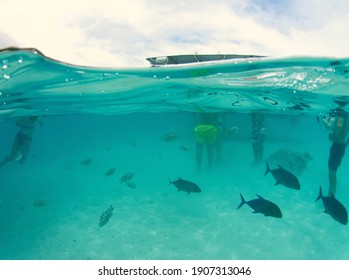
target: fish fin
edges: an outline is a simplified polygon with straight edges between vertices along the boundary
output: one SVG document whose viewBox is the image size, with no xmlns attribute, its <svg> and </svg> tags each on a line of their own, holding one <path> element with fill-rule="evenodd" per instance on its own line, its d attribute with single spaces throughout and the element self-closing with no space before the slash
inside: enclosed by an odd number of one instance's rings
<svg viewBox="0 0 349 280">
<path fill-rule="evenodd" d="M 320 184 L 320 187 L 319 194 L 315 201 L 317 201 L 322 198 L 323 198 L 322 192 L 322 188 Z"/>
<path fill-rule="evenodd" d="M 266 175 L 271 171 L 269 165 L 267 161 L 266 163 L 266 170 L 264 174 L 264 177 Z"/>
<path fill-rule="evenodd" d="M 246 202 L 246 201 L 242 195 L 240 192 L 240 195 L 241 201 L 238 207 L 236 208 L 238 209 L 242 207 Z"/>
<path fill-rule="evenodd" d="M 285 170 L 282 166 L 278 164 L 279 165 L 277 165 L 280 169 Z"/>
<path fill-rule="evenodd" d="M 276 181 L 274 186 L 281 184 L 280 183 Z"/>
<path fill-rule="evenodd" d="M 172 183 L 169 177 L 168 179 L 169 181 L 169 185 L 172 184 Z"/>
<path fill-rule="evenodd" d="M 257 199 L 263 199 L 263 200 L 265 199 L 261 196 L 257 194 L 255 195 L 259 198 Z"/>
<path fill-rule="evenodd" d="M 189 193 L 191 192 L 187 192 L 187 195 L 191 194 Z"/>
</svg>

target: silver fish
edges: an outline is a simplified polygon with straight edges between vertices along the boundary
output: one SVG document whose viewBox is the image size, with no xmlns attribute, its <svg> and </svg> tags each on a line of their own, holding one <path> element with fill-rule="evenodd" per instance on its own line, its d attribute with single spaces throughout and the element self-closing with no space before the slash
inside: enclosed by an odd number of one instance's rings
<svg viewBox="0 0 349 280">
<path fill-rule="evenodd" d="M 184 151 L 189 151 L 191 149 L 189 145 L 183 145 L 185 144 L 181 145 L 180 144 L 179 148 Z"/>
<path fill-rule="evenodd" d="M 230 139 L 237 134 L 238 134 L 239 130 L 239 128 L 237 127 L 232 127 L 225 129 L 223 133 L 225 139 Z"/>
<path fill-rule="evenodd" d="M 105 225 L 109 222 L 110 218 L 112 217 L 114 208 L 111 205 L 105 212 L 104 211 L 100 217 L 99 224 L 100 228 L 101 227 Z"/>
<path fill-rule="evenodd" d="M 175 140 L 176 138 L 177 140 L 177 134 L 174 132 L 170 132 L 168 133 L 167 133 L 160 137 L 163 141 L 167 142 L 171 142 Z"/>
<path fill-rule="evenodd" d="M 47 201 L 45 200 L 40 199 L 36 199 L 35 201 L 34 199 L 33 205 L 34 207 L 41 208 L 47 206 Z"/>
<path fill-rule="evenodd" d="M 106 176 L 110 176 L 114 174 L 116 170 L 115 168 L 111 168 L 107 170 L 104 174 Z"/>
<path fill-rule="evenodd" d="M 126 185 L 130 188 L 135 189 L 137 187 L 135 183 L 130 181 L 126 182 Z"/>
<path fill-rule="evenodd" d="M 132 179 L 134 175 L 134 173 L 129 171 L 127 172 L 122 176 L 119 178 L 120 182 L 120 183 L 124 183 Z"/>
</svg>

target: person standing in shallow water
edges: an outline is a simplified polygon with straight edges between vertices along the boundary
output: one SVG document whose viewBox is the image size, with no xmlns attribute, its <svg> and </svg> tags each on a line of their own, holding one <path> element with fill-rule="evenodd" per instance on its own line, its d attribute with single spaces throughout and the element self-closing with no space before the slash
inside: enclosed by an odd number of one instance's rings
<svg viewBox="0 0 349 280">
<path fill-rule="evenodd" d="M 254 159 L 253 166 L 255 166 L 260 163 L 263 159 L 264 149 L 264 143 L 267 131 L 264 116 L 262 113 L 257 112 L 253 112 L 251 115 L 252 127 L 251 139 L 253 151 Z"/>
<path fill-rule="evenodd" d="M 19 130 L 14 139 L 10 153 L 10 154 L 5 157 L 0 163 L 0 168 L 11 161 L 15 161 L 22 165 L 25 162 L 31 146 L 32 140 L 32 133 L 36 123 L 39 122 L 42 126 L 41 118 L 38 116 L 24 116 L 26 117 L 21 117 L 17 119 L 16 124 L 19 128 Z"/>
<path fill-rule="evenodd" d="M 338 109 L 336 113 L 335 117 L 323 117 L 322 119 L 327 129 L 331 130 L 331 133 L 329 135 L 329 140 L 333 142 L 330 149 L 330 153 L 328 161 L 329 177 L 329 189 L 328 193 L 329 197 L 332 193 L 334 197 L 336 193 L 337 181 L 337 170 L 340 165 L 345 153 L 346 148 L 349 143 L 349 139 L 347 139 L 348 134 L 349 130 L 349 122 L 348 113 L 342 110 Z"/>
<path fill-rule="evenodd" d="M 211 170 L 213 162 L 214 156 L 215 149 L 217 154 L 216 155 L 219 161 L 221 157 L 221 150 L 220 143 L 217 143 L 218 139 L 218 129 L 217 125 L 219 124 L 219 113 L 199 113 L 199 119 L 200 123 L 194 129 L 196 144 L 196 156 L 197 170 L 201 171 L 203 152 L 204 146 L 206 145 L 207 158 L 208 166 L 208 170 Z"/>
<path fill-rule="evenodd" d="M 194 129 L 196 144 L 196 156 L 197 170 L 201 171 L 202 160 L 203 156 L 203 150 L 205 145 L 206 147 L 208 167 L 209 172 L 212 168 L 214 159 L 217 163 L 221 163 L 222 159 L 222 145 L 223 137 L 227 139 L 231 138 L 238 133 L 239 128 L 234 126 L 227 128 L 225 126 L 225 113 L 219 112 L 214 113 L 198 113 L 199 123 Z"/>
</svg>

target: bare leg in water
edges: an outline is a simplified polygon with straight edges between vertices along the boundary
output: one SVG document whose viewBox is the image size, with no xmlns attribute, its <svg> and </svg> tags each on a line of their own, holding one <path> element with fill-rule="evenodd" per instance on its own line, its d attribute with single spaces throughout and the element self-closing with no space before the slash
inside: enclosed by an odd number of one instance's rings
<svg viewBox="0 0 349 280">
<path fill-rule="evenodd" d="M 20 142 L 20 138 L 18 134 L 17 134 L 13 142 L 10 154 L 5 157 L 0 163 L 0 168 L 9 162 L 14 160 L 16 156 L 20 150 L 21 146 Z"/>
</svg>

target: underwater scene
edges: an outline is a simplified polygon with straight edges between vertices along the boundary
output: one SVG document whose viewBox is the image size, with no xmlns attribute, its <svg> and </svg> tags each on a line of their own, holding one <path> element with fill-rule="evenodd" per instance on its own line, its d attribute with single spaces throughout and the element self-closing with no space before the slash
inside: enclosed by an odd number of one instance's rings
<svg viewBox="0 0 349 280">
<path fill-rule="evenodd" d="M 0 260 L 217 260 L 349 260 L 349 234 L 347 209 L 349 205 L 349 155 L 344 152 L 348 142 L 349 120 L 348 116 L 349 58 L 295 57 L 261 57 L 230 59 L 222 61 L 137 68 L 99 68 L 71 65 L 47 57 L 38 50 L 9 48 L 0 51 L 1 72 L 0 83 Z"/>
</svg>

